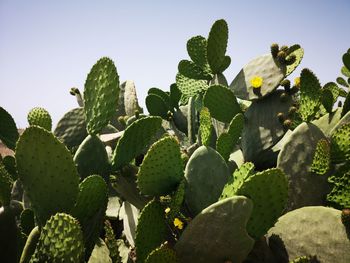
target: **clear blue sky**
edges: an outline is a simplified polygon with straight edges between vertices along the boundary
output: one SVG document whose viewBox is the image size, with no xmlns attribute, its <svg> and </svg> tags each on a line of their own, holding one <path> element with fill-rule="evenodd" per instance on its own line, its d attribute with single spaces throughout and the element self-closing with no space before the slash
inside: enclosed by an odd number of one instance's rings
<svg viewBox="0 0 350 263">
<path fill-rule="evenodd" d="M 189 38 L 199 34 L 206 37 L 214 20 L 224 18 L 228 23 L 230 32 L 227 54 L 231 56 L 233 62 L 225 74 L 230 83 L 244 65 L 257 56 L 269 52 L 269 45 L 274 42 L 290 45 L 296 43 L 301 44 L 305 50 L 305 57 L 297 72 L 306 67 L 312 69 L 323 83 L 336 80 L 341 67 L 341 56 L 350 46 L 350 0 L 319 0 L 271 1 L 249 0 L 235 1 L 231 0 L 211 1 L 170 1 L 164 0 L 150 1 L 106 1 L 69 0 L 56 1 L 0 0 L 0 105 L 9 111 L 17 122 L 18 127 L 27 127 L 26 117 L 29 110 L 36 106 L 44 107 L 52 114 L 54 125 L 65 112 L 77 105 L 75 99 L 69 93 L 69 89 L 74 86 L 82 91 L 86 76 L 93 64 L 102 56 L 108 56 L 114 60 L 121 80 L 134 80 L 142 107 L 148 89 L 155 86 L 167 91 L 170 84 L 174 82 L 178 63 L 181 59 L 187 58 L 186 43 Z"/>
</svg>

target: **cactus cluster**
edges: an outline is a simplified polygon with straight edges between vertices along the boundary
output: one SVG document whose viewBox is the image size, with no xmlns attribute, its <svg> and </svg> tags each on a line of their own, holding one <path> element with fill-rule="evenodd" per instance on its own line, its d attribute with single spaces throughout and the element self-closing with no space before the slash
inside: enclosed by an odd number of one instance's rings
<svg viewBox="0 0 350 263">
<path fill-rule="evenodd" d="M 223 262 L 334 262 L 341 263 L 350 262 L 350 112 L 350 49 L 343 55 L 342 76 L 322 86 L 315 74 L 310 69 L 304 68 L 294 82 L 287 78 L 301 63 L 305 51 L 300 45 L 282 46 L 273 43 L 267 53 L 248 62 L 229 84 L 224 74 L 232 60 L 226 53 L 228 41 L 228 25 L 223 19 L 213 24 L 208 37 L 194 36 L 187 41 L 189 60 L 180 60 L 175 81 L 167 92 L 155 87 L 149 89 L 145 102 L 148 114 L 139 106 L 134 83 L 128 80 L 120 84 L 116 67 L 110 58 L 100 58 L 88 74 L 82 94 L 77 87 L 69 91 L 77 99 L 78 107 L 67 112 L 53 130 L 50 114 L 44 108 L 35 108 L 28 113 L 29 125 L 20 136 L 15 123 L 9 112 L 0 107 L 0 140 L 15 154 L 0 157 L 0 254 L 6 262 L 124 262 L 150 263 Z"/>
</svg>

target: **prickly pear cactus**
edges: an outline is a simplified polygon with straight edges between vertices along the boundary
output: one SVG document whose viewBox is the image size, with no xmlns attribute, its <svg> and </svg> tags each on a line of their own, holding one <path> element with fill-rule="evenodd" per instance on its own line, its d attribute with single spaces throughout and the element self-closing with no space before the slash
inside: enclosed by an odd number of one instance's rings
<svg viewBox="0 0 350 263">
<path fill-rule="evenodd" d="M 0 140 L 9 148 L 13 150 L 15 149 L 16 141 L 17 141 L 19 136 L 17 128 L 15 123 L 12 117 L 4 108 L 0 107 L 0 120 L 1 124 L 0 129 Z"/>
<path fill-rule="evenodd" d="M 52 125 L 52 120 L 50 115 L 48 112 L 48 111 L 43 108 L 39 107 L 35 107 L 29 112 L 27 117 L 29 125 L 32 126 L 34 125 L 39 126 L 49 131 L 51 131 Z"/>
</svg>

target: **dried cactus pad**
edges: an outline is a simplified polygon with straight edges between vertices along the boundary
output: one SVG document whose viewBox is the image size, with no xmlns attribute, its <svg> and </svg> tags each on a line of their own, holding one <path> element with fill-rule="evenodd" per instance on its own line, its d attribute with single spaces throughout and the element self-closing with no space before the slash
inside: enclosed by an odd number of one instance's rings
<svg viewBox="0 0 350 263">
<path fill-rule="evenodd" d="M 271 54 L 266 54 L 255 59 L 248 63 L 239 73 L 235 78 L 230 85 L 230 89 L 234 92 L 235 96 L 241 99 L 246 100 L 255 100 L 260 99 L 267 95 L 276 89 L 281 81 L 285 78 L 286 67 L 278 64 Z M 251 84 L 251 80 L 257 76 L 261 77 L 263 81 L 261 88 L 258 90 L 254 88 Z"/>
<path fill-rule="evenodd" d="M 84 93 L 84 97 L 85 101 L 84 106 L 84 110 L 87 122 L 87 127 L 89 134 L 97 134 L 106 126 L 115 113 L 117 106 L 119 95 L 119 77 L 113 61 L 105 57 L 97 61 L 97 62 L 92 68 L 86 79 Z"/>
<path fill-rule="evenodd" d="M 243 196 L 235 196 L 217 202 L 209 206 L 193 219 L 182 234 L 175 246 L 175 250 L 181 262 L 191 262 L 204 263 L 208 262 L 215 263 L 222 263 L 226 261 L 238 262 L 242 262 L 246 257 L 253 247 L 254 241 L 248 234 L 246 230 L 246 225 L 253 208 L 253 204 L 251 200 Z"/>
<path fill-rule="evenodd" d="M 62 213 L 57 213 L 48 220 L 43 228 L 42 228 L 39 240 L 35 251 L 30 261 L 31 263 L 48 262 L 63 262 L 72 263 L 81 262 L 84 255 L 84 250 L 83 235 L 78 221 L 70 215 Z"/>
<path fill-rule="evenodd" d="M 183 163 L 181 157 L 180 147 L 178 142 L 175 137 L 168 136 L 153 144 L 148 151 L 139 170 L 137 177 L 138 186 L 142 194 L 147 195 L 157 196 L 169 194 L 176 189 L 176 187 L 180 182 L 183 177 Z"/>
<path fill-rule="evenodd" d="M 312 206 L 308 207 L 305 207 L 289 212 L 278 219 L 278 221 L 273 228 L 269 230 L 268 234 L 270 238 L 270 245 L 273 240 L 280 240 L 280 245 L 283 245 L 289 256 L 289 260 L 293 260 L 303 255 L 317 255 L 317 259 L 321 262 L 330 262 L 345 263 L 350 262 L 350 240 L 347 235 L 345 227 L 341 221 L 341 211 L 332 208 L 317 206 Z M 277 246 L 280 250 L 284 247 Z"/>
<path fill-rule="evenodd" d="M 19 139 L 16 149 L 16 160 L 19 177 L 23 184 L 24 188 L 27 193 L 37 217 L 39 224 L 43 225 L 50 216 L 60 212 L 69 212 L 73 206 L 77 197 L 79 180 L 78 174 L 70 152 L 58 139 L 54 137 L 52 133 L 40 127 L 34 126 L 26 129 Z"/>
</svg>

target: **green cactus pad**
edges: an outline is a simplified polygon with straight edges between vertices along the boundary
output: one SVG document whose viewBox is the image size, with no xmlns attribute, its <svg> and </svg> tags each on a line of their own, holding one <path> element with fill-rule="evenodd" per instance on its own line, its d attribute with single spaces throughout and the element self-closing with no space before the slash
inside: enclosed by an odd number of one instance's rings
<svg viewBox="0 0 350 263">
<path fill-rule="evenodd" d="M 5 167 L 0 161 L 0 204 L 3 206 L 7 206 L 10 204 L 11 196 L 11 192 L 13 184 L 14 183 L 12 178 L 11 177 L 11 176 L 5 168 Z"/>
<path fill-rule="evenodd" d="M 18 177 L 16 165 L 14 156 L 8 155 L 3 157 L 2 162 L 4 166 L 7 171 L 11 176 L 13 180 L 17 180 Z M 0 161 L 1 163 L 1 159 Z"/>
<path fill-rule="evenodd" d="M 287 61 L 293 54 L 296 58 L 295 61 L 293 64 L 289 65 L 286 66 L 286 76 L 289 76 L 297 67 L 301 62 L 302 59 L 304 55 L 304 51 L 303 48 L 299 47 L 301 46 L 297 44 L 294 45 L 289 47 L 288 52 L 289 53 L 287 57 L 286 56 Z"/>
<path fill-rule="evenodd" d="M 286 141 L 278 156 L 277 163 L 277 167 L 281 169 L 286 175 L 289 182 L 289 198 L 287 208 L 287 210 L 291 210 L 310 205 L 323 205 L 326 195 L 330 191 L 326 176 L 318 176 L 312 173 L 311 172 L 311 167 L 318 140 L 325 139 L 325 137 L 321 130 L 311 123 L 302 123 L 295 129 Z"/>
<path fill-rule="evenodd" d="M 196 65 L 194 62 L 187 60 L 182 60 L 179 62 L 178 69 L 179 73 L 186 77 L 191 79 L 202 80 L 211 80 L 212 78 L 212 74 L 203 70 L 200 66 Z"/>
<path fill-rule="evenodd" d="M 258 239 L 267 233 L 268 229 L 272 227 L 282 213 L 286 205 L 288 197 L 288 184 L 284 173 L 279 169 L 274 168 L 254 174 L 248 177 L 243 183 L 240 188 L 237 189 L 236 195 L 243 195 L 248 197 L 253 201 L 254 205 L 252 214 L 247 224 L 247 230 L 250 236 Z"/>
<path fill-rule="evenodd" d="M 181 156 L 180 147 L 178 142 L 175 137 L 168 136 L 153 144 L 148 151 L 140 167 L 137 177 L 138 186 L 142 194 L 146 195 L 157 196 L 168 194 L 174 190 L 181 180 L 183 176 L 183 166 Z"/>
<path fill-rule="evenodd" d="M 37 125 L 35 126 L 39 126 L 49 131 L 51 131 L 52 127 L 52 121 L 51 117 L 49 113 L 46 109 L 38 107 L 31 109 L 29 113 L 28 114 L 27 119 L 30 126 Z"/>
<path fill-rule="evenodd" d="M 206 80 L 196 80 L 188 78 L 183 75 L 179 73 L 176 76 L 176 84 L 182 94 L 182 101 L 185 105 L 186 104 L 189 98 L 203 92 L 207 89 L 208 89 L 208 85 Z"/>
<path fill-rule="evenodd" d="M 85 255 L 88 258 L 90 254 L 93 249 L 103 227 L 105 212 L 107 208 L 108 200 L 108 190 L 107 185 L 103 179 L 103 178 L 98 175 L 91 175 L 83 180 L 79 186 L 79 192 L 76 203 L 71 214 L 78 219 L 82 228 L 86 250 Z"/>
<path fill-rule="evenodd" d="M 231 120 L 227 133 L 222 133 L 217 140 L 216 144 L 216 148 L 217 150 L 226 161 L 228 160 L 230 155 L 234 149 L 241 135 L 243 129 L 244 123 L 244 118 L 243 114 L 239 113 Z"/>
<path fill-rule="evenodd" d="M 350 53 L 348 52 L 344 54 L 342 58 L 343 62 L 343 63 L 348 70 L 350 70 Z"/>
<path fill-rule="evenodd" d="M 86 124 L 84 113 L 84 108 L 76 108 L 67 112 L 58 123 L 54 131 L 54 135 L 60 139 L 69 149 L 79 146 L 81 142 L 85 139 L 87 135 Z"/>
<path fill-rule="evenodd" d="M 207 46 L 207 56 L 208 62 L 213 73 L 215 74 L 220 72 L 221 67 L 224 63 L 226 50 L 227 46 L 228 36 L 228 26 L 225 20 L 221 19 L 222 20 L 218 20 L 213 24 L 208 37 Z"/>
<path fill-rule="evenodd" d="M 131 116 L 135 114 L 135 111 L 139 111 L 140 109 L 140 107 L 138 101 L 135 85 L 133 81 L 125 81 L 124 88 L 124 102 L 125 112 L 127 116 Z"/>
<path fill-rule="evenodd" d="M 212 136 L 212 126 L 210 113 L 208 109 L 209 108 L 203 107 L 200 113 L 200 125 L 199 129 L 200 131 L 201 141 L 203 145 L 208 146 L 210 143 Z"/>
<path fill-rule="evenodd" d="M 254 164 L 249 162 L 246 162 L 239 167 L 239 169 L 236 169 L 233 174 L 233 178 L 232 176 L 229 181 L 225 186 L 223 190 L 220 198 L 221 200 L 226 198 L 233 197 L 241 187 L 246 180 L 251 176 L 254 174 Z"/>
<path fill-rule="evenodd" d="M 164 91 L 158 88 L 154 87 L 153 87 L 148 90 L 148 95 L 153 94 L 158 96 L 162 98 L 162 99 L 165 103 L 167 106 L 168 108 L 170 104 L 170 96 L 168 92 L 164 92 Z"/>
<path fill-rule="evenodd" d="M 30 209 L 26 209 L 24 210 L 23 210 L 20 216 L 20 223 L 21 231 L 27 235 L 29 235 L 32 230 L 35 226 L 34 212 Z"/>
<path fill-rule="evenodd" d="M 348 93 L 345 99 L 342 112 L 341 115 L 341 117 L 345 116 L 349 111 L 350 113 L 350 93 Z"/>
<path fill-rule="evenodd" d="M 219 69 L 218 68 L 218 73 L 219 75 L 222 71 L 223 72 L 230 66 L 231 62 L 231 57 L 229 56 L 225 56 L 223 60 L 223 62 Z"/>
<path fill-rule="evenodd" d="M 161 245 L 161 246 L 152 251 L 147 257 L 145 263 L 178 263 L 178 260 L 175 251 L 167 246 L 168 245 Z"/>
<path fill-rule="evenodd" d="M 205 94 L 203 100 L 204 106 L 208 108 L 212 117 L 220 121 L 224 122 L 229 123 L 235 115 L 241 112 L 241 109 L 238 103 L 236 98 L 231 90 L 230 90 L 224 86 L 220 85 L 213 85 L 208 88 Z"/>
<path fill-rule="evenodd" d="M 17 141 L 19 136 L 17 128 L 15 123 L 12 117 L 4 108 L 0 107 L 0 124 L 1 122 L 0 131 L 0 140 L 9 148 L 13 150 L 15 150 L 16 144 Z"/>
<path fill-rule="evenodd" d="M 161 118 L 166 119 L 167 119 L 168 107 L 164 100 L 159 96 L 155 94 L 151 94 L 147 95 L 145 102 L 147 109 L 150 115 L 163 117 Z"/>
<path fill-rule="evenodd" d="M 178 88 L 176 84 L 177 83 L 173 83 L 170 87 L 170 100 L 172 107 L 177 109 L 179 108 L 179 104 L 178 106 L 181 96 L 181 92 Z"/>
<path fill-rule="evenodd" d="M 333 82 L 329 82 L 324 85 L 322 90 L 327 90 L 331 91 L 333 99 L 333 104 L 335 103 L 340 95 L 346 95 L 342 93 L 345 91 L 343 89 L 339 88 L 337 84 Z"/>
<path fill-rule="evenodd" d="M 41 232 L 36 249 L 29 263 L 44 262 L 70 262 L 74 263 L 79 262 L 83 259 L 84 251 L 83 235 L 78 221 L 70 215 L 62 213 L 57 213 L 48 220 L 42 229 Z"/>
<path fill-rule="evenodd" d="M 175 250 L 179 258 L 180 262 L 191 262 L 204 263 L 208 262 L 215 263 L 222 263 L 226 261 L 237 262 L 242 262 L 246 257 L 253 247 L 254 241 L 248 234 L 246 230 L 246 225 L 253 209 L 253 202 L 249 199 L 243 196 L 235 196 L 215 203 L 205 209 L 191 221 L 182 234 L 175 246 Z"/>
<path fill-rule="evenodd" d="M 350 160 L 350 123 L 345 123 L 347 124 L 344 124 L 332 133 L 331 140 L 331 154 L 332 162 L 337 163 L 339 163 Z"/>
<path fill-rule="evenodd" d="M 84 110 L 87 122 L 87 129 L 90 134 L 97 134 L 106 126 L 115 113 L 117 107 L 119 92 L 119 77 L 113 61 L 105 57 L 97 61 L 97 62 L 92 68 L 86 79 L 84 93 L 84 97 L 85 101 L 84 106 Z"/>
<path fill-rule="evenodd" d="M 328 137 L 330 137 L 331 133 L 332 130 L 335 126 L 341 119 L 341 114 L 342 110 L 343 109 L 339 108 L 332 113 L 328 113 L 324 115 L 318 119 L 312 121 L 311 123 L 315 125 Z"/>
<path fill-rule="evenodd" d="M 79 179 L 76 168 L 71 155 L 67 148 L 51 133 L 40 127 L 34 126 L 26 129 L 21 136 L 17 144 L 16 151 L 16 160 L 19 177 L 30 200 L 37 217 L 39 225 L 43 225 L 50 216 L 58 212 L 69 212 L 74 204 L 78 190 Z"/>
<path fill-rule="evenodd" d="M 341 69 L 341 73 L 345 76 L 349 78 L 350 78 L 350 69 L 346 68 L 348 67 L 343 66 Z"/>
<path fill-rule="evenodd" d="M 324 175 L 329 170 L 330 166 L 330 160 L 331 162 L 330 155 L 330 145 L 327 139 L 320 139 L 322 140 L 318 141 L 313 159 L 311 167 L 311 171 L 319 175 Z"/>
<path fill-rule="evenodd" d="M 128 163 L 139 154 L 143 151 L 145 147 L 149 144 L 151 140 L 161 128 L 162 119 L 159 117 L 152 116 L 139 119 L 134 122 L 129 126 L 128 126 L 123 135 L 119 140 L 113 154 L 113 159 L 112 163 L 114 168 L 116 169 L 120 168 Z"/>
<path fill-rule="evenodd" d="M 277 116 L 280 112 L 287 117 L 289 109 L 293 104 L 293 98 L 287 94 L 285 101 L 281 101 L 280 97 L 285 92 L 278 90 L 262 100 L 254 101 L 249 107 L 244 114 L 245 116 L 245 120 L 244 127 L 242 132 L 241 147 L 245 160 L 254 162 L 258 166 L 264 167 L 267 158 L 265 157 L 269 149 L 279 142 L 279 141 L 284 135 L 286 131 Z"/>
<path fill-rule="evenodd" d="M 82 143 L 81 143 L 74 156 L 74 161 L 76 165 L 79 175 L 83 179 L 90 175 L 94 174 L 98 174 L 102 176 L 102 177 L 106 177 L 109 173 L 110 169 L 108 157 L 106 152 L 105 147 L 101 140 L 95 135 L 88 135 Z"/>
<path fill-rule="evenodd" d="M 332 262 L 343 263 L 350 262 L 350 240 L 347 236 L 345 228 L 340 219 L 341 215 L 341 211 L 331 208 L 316 206 L 305 207 L 289 212 L 278 219 L 278 221 L 274 227 L 269 230 L 270 242 L 270 248 L 276 242 L 273 247 L 279 250 L 282 249 L 286 251 L 291 261 L 303 255 L 317 255 L 318 262 Z"/>
<path fill-rule="evenodd" d="M 195 64 L 202 68 L 202 69 L 209 68 L 209 65 L 207 59 L 207 39 L 202 36 L 195 36 L 188 40 L 187 45 L 187 50 L 190 57 Z"/>
<path fill-rule="evenodd" d="M 327 195 L 327 201 L 331 203 L 333 205 L 338 208 L 349 208 L 350 206 L 350 163 L 346 163 L 339 168 L 337 170 L 333 175 L 328 178 L 328 181 L 332 184 L 332 188 L 331 192 Z"/>
<path fill-rule="evenodd" d="M 271 54 L 266 54 L 255 59 L 248 63 L 239 73 L 235 78 L 230 85 L 230 89 L 232 90 L 236 97 L 245 100 L 255 100 L 260 99 L 264 97 L 269 94 L 277 88 L 280 83 L 285 77 L 286 67 L 279 65 L 277 61 L 273 58 Z M 251 81 L 255 76 L 261 77 L 263 80 L 262 86 L 257 89 L 252 87 Z"/>
<path fill-rule="evenodd" d="M 119 258 L 118 247 L 118 243 L 116 239 L 116 236 L 112 226 L 109 220 L 105 220 L 104 226 L 105 234 L 105 239 L 104 239 L 106 246 L 107 246 L 110 253 L 110 256 L 113 262 L 118 262 Z"/>
<path fill-rule="evenodd" d="M 302 120 L 307 122 L 312 120 L 315 116 L 321 104 L 321 86 L 317 78 L 311 70 L 307 69 L 303 69 L 301 73 L 300 80 L 300 104 L 298 112 L 300 113 Z"/>
<path fill-rule="evenodd" d="M 167 227 L 165 218 L 164 214 L 164 210 L 160 203 L 155 200 L 152 200 L 144 207 L 140 215 L 138 222 L 135 243 L 136 245 L 137 263 L 144 263 L 148 255 L 148 254 L 161 245 L 165 240 L 167 232 Z"/>
<path fill-rule="evenodd" d="M 333 105 L 334 104 L 333 95 L 331 91 L 323 88 L 321 98 L 321 102 L 322 106 L 321 106 L 322 108 L 323 106 L 327 113 L 332 113 Z"/>
<path fill-rule="evenodd" d="M 209 147 L 201 146 L 193 153 L 188 162 L 185 169 L 185 177 L 187 182 L 185 199 L 190 211 L 195 215 L 201 212 L 203 209 L 217 201 L 220 196 L 225 185 L 230 177 L 227 165 L 225 161 L 218 152 Z"/>
</svg>

